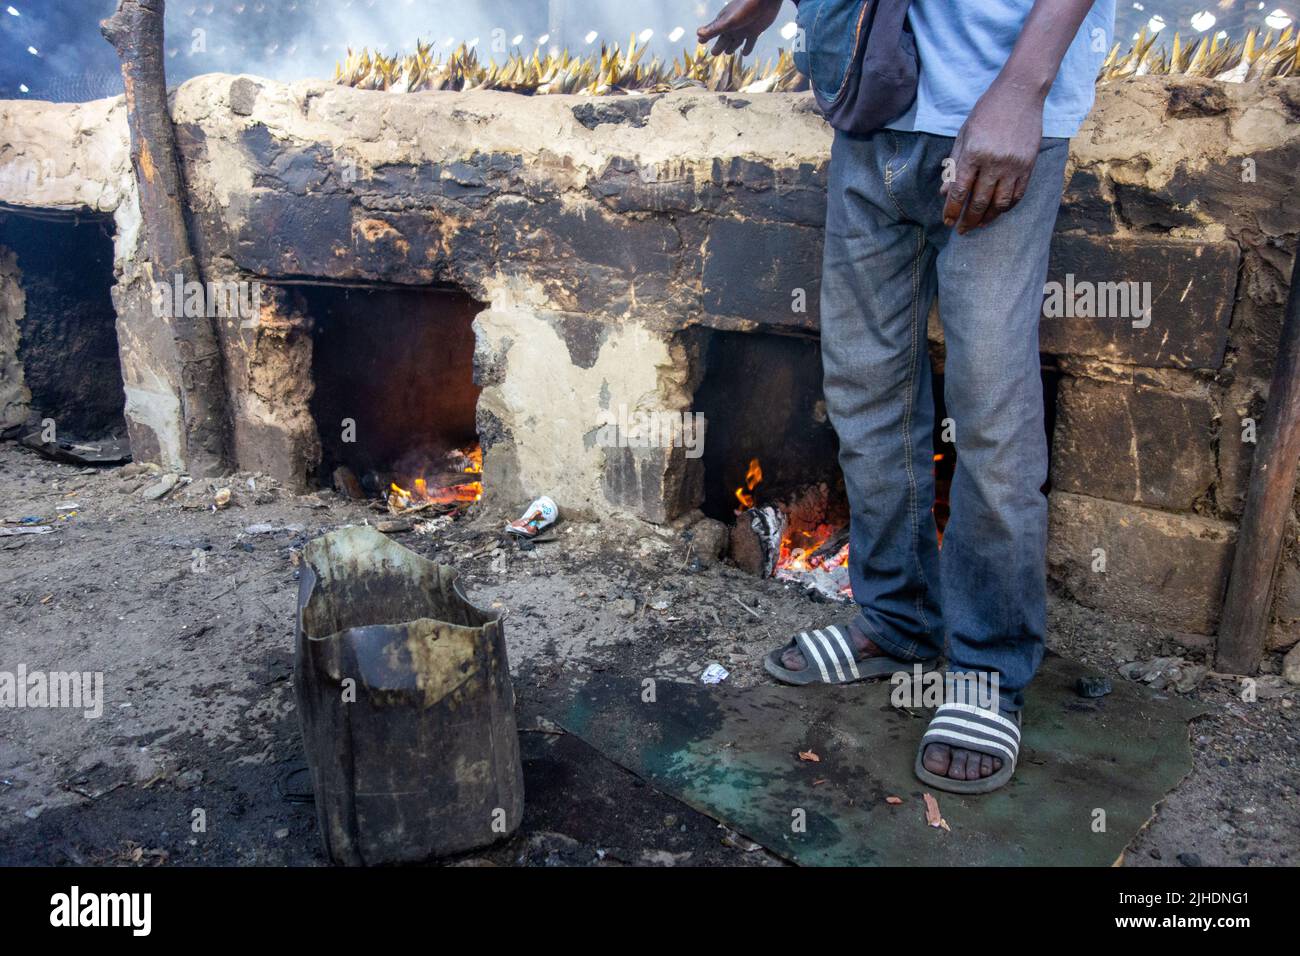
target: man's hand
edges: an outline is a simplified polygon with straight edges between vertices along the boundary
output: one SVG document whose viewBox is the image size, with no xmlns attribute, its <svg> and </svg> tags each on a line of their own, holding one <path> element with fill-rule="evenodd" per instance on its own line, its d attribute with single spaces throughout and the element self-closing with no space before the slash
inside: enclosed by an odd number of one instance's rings
<svg viewBox="0 0 1300 956">
<path fill-rule="evenodd" d="M 943 214 L 946 226 L 957 226 L 959 234 L 989 223 L 1015 206 L 1024 195 L 1041 146 L 1044 103 L 1068 49 L 1095 0 L 1035 0 L 1010 56 L 999 75 L 976 104 L 957 135 L 952 155 L 955 177 L 946 176 L 940 191 L 946 198 Z"/>
<path fill-rule="evenodd" d="M 952 180 L 944 182 L 940 191 L 946 198 L 943 214 L 945 226 L 956 226 L 959 234 L 990 223 L 1017 204 L 1026 192 L 1042 141 L 1043 100 L 1036 92 L 1020 90 L 995 82 L 978 101 L 957 136 L 951 158 Z"/>
<path fill-rule="evenodd" d="M 711 52 L 715 55 L 733 53 L 743 45 L 742 55 L 748 56 L 753 50 L 758 37 L 773 24 L 780 10 L 783 0 L 730 0 L 712 22 L 696 31 L 699 43 L 705 44 L 716 38 L 716 42 Z"/>
</svg>

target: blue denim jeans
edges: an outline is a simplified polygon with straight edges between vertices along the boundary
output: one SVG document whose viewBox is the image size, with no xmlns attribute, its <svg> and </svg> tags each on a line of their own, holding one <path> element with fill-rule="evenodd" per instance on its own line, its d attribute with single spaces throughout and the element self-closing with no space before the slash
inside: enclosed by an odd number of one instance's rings
<svg viewBox="0 0 1300 956">
<path fill-rule="evenodd" d="M 851 579 L 861 627 L 883 650 L 903 660 L 930 659 L 946 651 L 951 671 L 996 674 L 1003 708 L 1016 709 L 1043 656 L 1045 625 L 1047 452 L 1037 334 L 1050 244 L 1062 193 L 1069 141 L 1045 138 L 1026 193 L 1018 205 L 988 226 L 961 235 L 942 224 L 942 171 L 954 139 L 924 133 L 884 130 L 862 139 L 836 134 L 830 167 L 821 314 L 825 399 L 841 445 L 840 460 L 851 508 Z M 944 389 L 958 452 L 950 498 L 951 514 L 940 552 L 932 509 L 934 409 L 926 332 L 927 316 L 937 292 L 946 343 Z"/>
</svg>

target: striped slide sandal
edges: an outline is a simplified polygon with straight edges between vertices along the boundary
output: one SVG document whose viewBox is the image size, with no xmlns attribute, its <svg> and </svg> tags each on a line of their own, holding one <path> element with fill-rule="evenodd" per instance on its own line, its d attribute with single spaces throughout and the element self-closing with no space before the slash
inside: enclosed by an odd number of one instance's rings
<svg viewBox="0 0 1300 956">
<path fill-rule="evenodd" d="M 764 659 L 764 669 L 782 683 L 798 686 L 820 683 L 842 684 L 890 675 L 901 670 L 909 670 L 914 665 L 882 654 L 855 660 L 852 643 L 845 629 L 834 624 L 824 628 L 801 632 L 788 643 L 770 652 Z M 807 666 L 800 670 L 791 670 L 782 665 L 782 656 L 793 647 L 797 647 L 802 653 Z M 932 669 L 937 665 L 937 661 L 921 662 L 924 669 Z"/>
<path fill-rule="evenodd" d="M 1010 718 L 996 711 L 965 703 L 948 702 L 938 707 L 918 747 L 914 773 L 923 783 L 940 790 L 960 794 L 983 794 L 998 789 L 1007 783 L 1014 773 L 1020 747 L 1021 717 L 1019 712 L 1012 712 Z M 961 780 L 935 774 L 924 767 L 922 758 L 926 747 L 931 744 L 941 744 L 995 757 L 1002 761 L 1002 767 L 991 775 L 975 780 Z"/>
</svg>

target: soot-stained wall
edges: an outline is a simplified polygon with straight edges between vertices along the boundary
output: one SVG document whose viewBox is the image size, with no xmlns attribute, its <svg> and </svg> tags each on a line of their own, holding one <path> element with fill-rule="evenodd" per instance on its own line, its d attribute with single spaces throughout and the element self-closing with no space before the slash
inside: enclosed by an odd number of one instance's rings
<svg viewBox="0 0 1300 956">
<path fill-rule="evenodd" d="M 12 307 L 17 335 L 13 381 L 21 380 L 27 392 L 26 412 L 31 418 L 53 420 L 61 437 L 86 440 L 125 434 L 123 381 L 116 328 L 116 313 L 111 295 L 114 279 L 111 219 L 41 219 L 22 215 L 0 214 L 0 247 L 12 251 L 14 279 L 22 291 L 23 308 Z"/>
</svg>

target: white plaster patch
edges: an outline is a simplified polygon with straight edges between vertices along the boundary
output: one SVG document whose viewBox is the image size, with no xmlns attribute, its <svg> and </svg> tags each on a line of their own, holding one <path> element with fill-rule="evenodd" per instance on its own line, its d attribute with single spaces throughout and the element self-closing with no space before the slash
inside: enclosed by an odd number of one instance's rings
<svg viewBox="0 0 1300 956">
<path fill-rule="evenodd" d="M 159 464 L 166 470 L 183 471 L 182 448 L 180 429 L 181 412 L 179 399 L 164 382 L 157 380 L 149 369 L 136 368 L 135 372 L 145 374 L 153 388 L 142 385 L 125 384 L 124 389 L 126 398 L 125 413 L 127 418 L 150 429 L 157 438 L 160 447 Z"/>
<path fill-rule="evenodd" d="M 603 510 L 606 504 L 601 483 L 604 449 L 589 444 L 586 437 L 600 426 L 599 413 L 605 407 L 624 405 L 632 409 L 656 410 L 676 407 L 677 397 L 664 389 L 671 379 L 660 374 L 672 362 L 666 336 L 633 321 L 611 328 L 591 369 L 575 366 L 563 337 L 546 318 L 546 310 L 520 304 L 523 299 L 535 299 L 535 291 L 507 283 L 496 288 L 504 294 L 494 299 L 490 308 L 477 317 L 475 326 L 480 345 L 496 352 L 511 343 L 503 382 L 485 389 L 479 404 L 511 429 L 523 487 L 552 495 L 562 507 Z"/>
</svg>

